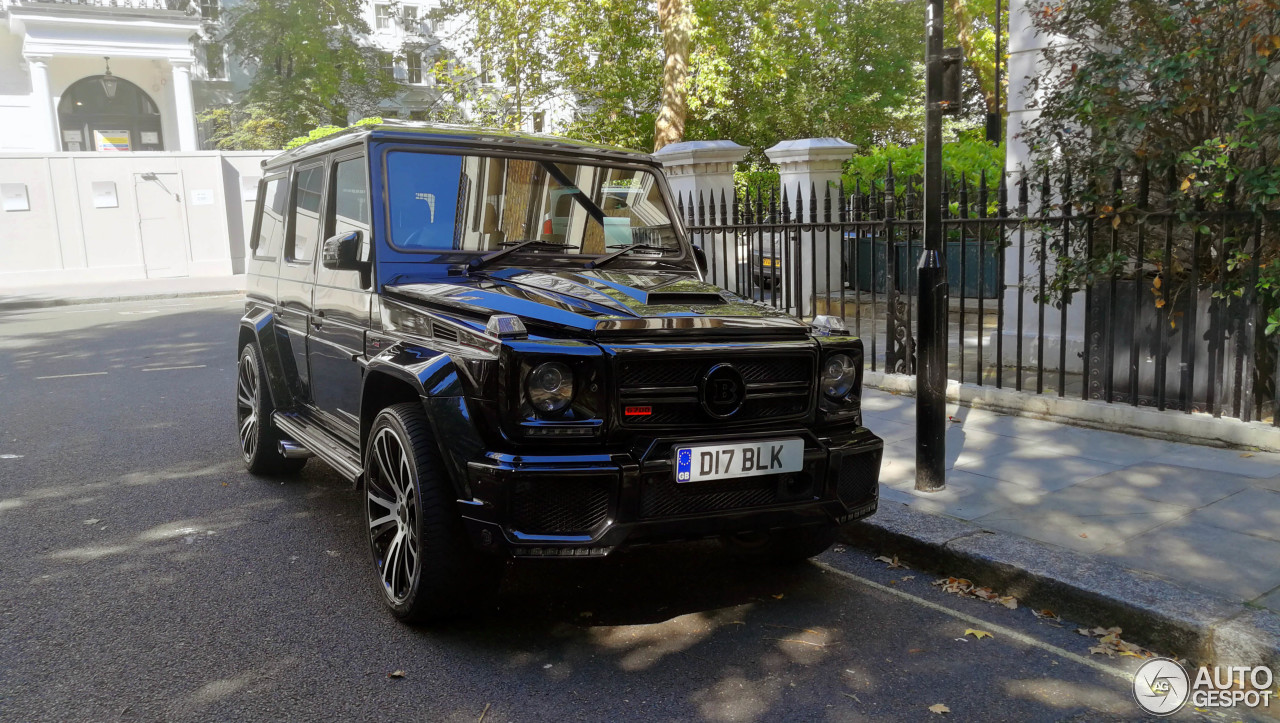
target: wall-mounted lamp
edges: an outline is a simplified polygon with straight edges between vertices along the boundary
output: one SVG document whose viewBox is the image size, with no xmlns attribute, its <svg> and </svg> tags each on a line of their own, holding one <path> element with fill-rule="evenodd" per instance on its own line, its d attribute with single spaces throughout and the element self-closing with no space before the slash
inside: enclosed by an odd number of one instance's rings
<svg viewBox="0 0 1280 723">
<path fill-rule="evenodd" d="M 115 97 L 118 85 L 118 79 L 111 73 L 109 65 L 109 57 L 103 57 L 106 62 L 106 68 L 105 73 L 100 80 L 106 99 L 111 100 Z"/>
</svg>

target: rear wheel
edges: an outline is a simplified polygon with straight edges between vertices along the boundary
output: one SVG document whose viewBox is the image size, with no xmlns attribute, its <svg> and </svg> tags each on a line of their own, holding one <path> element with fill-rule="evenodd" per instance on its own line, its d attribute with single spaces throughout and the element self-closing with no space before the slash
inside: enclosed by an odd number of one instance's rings
<svg viewBox="0 0 1280 723">
<path fill-rule="evenodd" d="M 282 438 L 271 421 L 274 408 L 269 392 L 265 387 L 265 373 L 260 351 L 255 343 L 249 343 L 242 349 L 237 368 L 237 392 L 236 413 L 239 441 L 244 462 L 251 473 L 264 475 L 295 473 L 304 466 L 306 459 L 286 458 L 280 453 L 279 444 Z"/>
<path fill-rule="evenodd" d="M 755 533 L 741 533 L 723 537 L 723 543 L 737 556 L 755 562 L 770 564 L 794 564 L 821 554 L 833 545 L 837 539 L 839 527 L 832 525 L 813 525 L 799 528 Z"/>
<path fill-rule="evenodd" d="M 441 466 L 425 413 L 417 402 L 390 406 L 377 415 L 371 428 L 365 455 L 365 514 L 372 555 L 384 600 L 396 617 L 408 622 L 431 621 L 483 610 L 491 604 L 501 579 L 501 562 L 480 556 L 467 542 L 456 507 L 456 496 Z"/>
</svg>

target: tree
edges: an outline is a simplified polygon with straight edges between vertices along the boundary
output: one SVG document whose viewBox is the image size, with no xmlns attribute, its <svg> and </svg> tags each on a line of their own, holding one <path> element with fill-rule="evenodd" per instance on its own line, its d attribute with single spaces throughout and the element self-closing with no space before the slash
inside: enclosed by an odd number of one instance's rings
<svg viewBox="0 0 1280 723">
<path fill-rule="evenodd" d="M 657 12 L 663 40 L 664 60 L 662 83 L 661 106 L 655 124 L 654 151 L 683 139 L 687 112 L 687 88 L 691 23 L 684 0 L 657 0 Z"/>
<path fill-rule="evenodd" d="M 996 33 L 994 0 L 947 0 L 946 9 L 950 17 L 946 26 L 957 39 L 963 52 L 966 65 L 973 75 L 980 89 L 987 114 L 1004 113 L 997 103 L 996 70 L 997 58 L 995 52 Z M 1005 32 L 1002 26 L 998 32 Z M 1002 46 L 1002 55 L 1006 52 Z M 1006 20 L 1002 18 L 1002 25 Z"/>
<path fill-rule="evenodd" d="M 1256 287 L 1272 332 L 1280 329 L 1280 230 L 1274 222 L 1262 224 L 1261 242 L 1255 249 L 1249 240 L 1254 234 L 1229 222 L 1223 212 L 1280 210 L 1280 60 L 1280 2 L 1273 0 L 1050 0 L 1030 7 L 1038 32 L 1061 40 L 1048 49 L 1030 87 L 1039 116 L 1021 131 L 1039 171 L 1061 178 L 1069 171 L 1076 177 L 1071 194 L 1062 200 L 1105 219 L 1120 231 L 1119 244 L 1125 271 L 1150 279 L 1161 306 L 1188 269 L 1196 269 L 1200 283 L 1224 283 L 1228 293 L 1241 294 L 1240 276 L 1222 271 L 1257 268 Z M 1144 257 L 1138 257 L 1129 224 L 1145 220 L 1151 209 L 1172 209 L 1180 218 L 1172 238 L 1172 269 L 1148 245 Z M 1108 254 L 1061 265 L 1060 286 L 1077 288 L 1088 275 L 1116 268 L 1116 256 Z M 1128 188 L 1143 172 L 1151 180 L 1147 199 L 1113 188 L 1117 173 Z M 1195 243 L 1198 238 L 1217 239 L 1217 243 Z"/>
<path fill-rule="evenodd" d="M 346 125 L 351 115 L 373 115 L 380 102 L 395 95 L 400 86 L 383 70 L 380 52 L 360 41 L 370 30 L 363 17 L 364 0 L 326 0 L 319 6 L 312 0 L 249 0 L 227 11 L 225 39 L 234 54 L 254 70 L 249 88 L 235 104 L 206 113 L 201 119 L 213 125 L 212 141 L 219 148 L 278 148 L 282 140 L 303 134 L 320 124 Z"/>
</svg>

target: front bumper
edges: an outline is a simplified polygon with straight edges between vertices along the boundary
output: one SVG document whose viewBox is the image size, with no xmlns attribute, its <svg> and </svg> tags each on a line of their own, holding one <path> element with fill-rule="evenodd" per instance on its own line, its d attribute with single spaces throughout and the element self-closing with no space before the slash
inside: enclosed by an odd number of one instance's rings
<svg viewBox="0 0 1280 723">
<path fill-rule="evenodd" d="M 545 557 L 603 556 L 621 547 L 716 537 L 731 533 L 845 523 L 874 513 L 878 499 L 878 477 L 884 442 L 865 428 L 858 428 L 823 437 L 803 429 L 787 429 L 745 434 L 655 439 L 643 449 L 601 454 L 527 455 L 491 454 L 467 465 L 467 486 L 473 498 L 459 502 L 465 527 L 475 547 L 499 554 Z M 804 469 L 791 474 L 709 482 L 678 484 L 674 481 L 672 458 L 675 445 L 775 439 L 798 436 L 805 439 Z"/>
</svg>

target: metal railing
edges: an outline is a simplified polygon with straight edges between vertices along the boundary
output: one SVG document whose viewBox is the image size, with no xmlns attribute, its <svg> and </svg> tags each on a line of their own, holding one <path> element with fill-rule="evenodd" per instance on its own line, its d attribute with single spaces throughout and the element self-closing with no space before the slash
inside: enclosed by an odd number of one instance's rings
<svg viewBox="0 0 1280 723">
<path fill-rule="evenodd" d="M 1215 212 L 1188 221 L 1185 214 L 1152 202 L 1151 180 L 1142 173 L 1127 190 L 1117 175 L 1114 191 L 1131 199 L 1127 215 L 1106 207 L 1084 211 L 1060 204 L 1048 178 L 989 184 L 984 174 L 974 184 L 963 178 L 947 183 L 942 202 L 950 296 L 948 377 L 962 382 L 1094 400 L 1267 421 L 1280 426 L 1276 390 L 1280 385 L 1280 339 L 1264 334 L 1266 313 L 1256 287 L 1262 250 L 1276 247 L 1280 212 Z M 804 318 L 820 314 L 840 315 L 865 342 L 870 369 L 915 374 L 916 304 L 915 267 L 923 248 L 921 193 L 916 178 L 901 184 L 890 174 L 867 186 L 761 190 L 716 199 L 686 195 L 677 203 L 692 240 L 707 252 L 709 280 L 734 292 Z M 1017 196 L 1010 208 L 1007 187 Z M 1069 194 L 1070 178 L 1060 188 Z"/>
<path fill-rule="evenodd" d="M 19 6 L 36 7 L 48 5 L 63 5 L 111 9 L 115 8 L 129 10 L 158 10 L 187 11 L 191 4 L 191 0 L 5 0 L 4 5 L 11 6 Z"/>
</svg>

